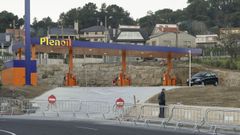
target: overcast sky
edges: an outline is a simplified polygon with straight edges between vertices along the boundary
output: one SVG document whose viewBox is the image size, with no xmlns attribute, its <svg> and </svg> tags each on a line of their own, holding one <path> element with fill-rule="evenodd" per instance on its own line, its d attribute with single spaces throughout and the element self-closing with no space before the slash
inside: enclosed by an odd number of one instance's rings
<svg viewBox="0 0 240 135">
<path fill-rule="evenodd" d="M 187 5 L 187 0 L 31 0 L 31 19 L 32 21 L 35 16 L 39 20 L 43 18 L 48 16 L 52 18 L 54 20 L 52 21 L 57 21 L 59 17 L 60 13 L 65 12 L 71 9 L 72 8 L 83 7 L 86 3 L 91 2 L 96 3 L 98 8 L 100 8 L 102 3 L 106 3 L 108 5 L 115 4 L 122 7 L 129 12 L 130 12 L 130 16 L 134 18 L 135 19 L 145 16 L 149 10 L 154 11 L 152 12 L 165 8 L 169 8 L 174 10 L 178 9 L 182 9 L 186 7 Z M 24 11 L 24 0 L 0 0 L 0 12 L 4 10 L 8 10 L 6 11 L 12 12 L 20 17 L 23 17 Z"/>
</svg>

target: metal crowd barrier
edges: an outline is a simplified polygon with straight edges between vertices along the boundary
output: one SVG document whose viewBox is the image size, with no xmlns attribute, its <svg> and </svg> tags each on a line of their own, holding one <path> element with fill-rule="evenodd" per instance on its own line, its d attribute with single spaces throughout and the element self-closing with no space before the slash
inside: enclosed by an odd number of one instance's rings
<svg viewBox="0 0 240 135">
<path fill-rule="evenodd" d="M 124 103 L 124 106 L 119 108 L 120 107 L 118 107 L 115 105 L 113 105 L 113 112 L 115 116 L 115 118 L 119 121 L 120 125 L 122 121 L 129 121 L 134 122 L 135 126 L 136 124 L 136 123 L 139 119 L 140 116 L 141 106 L 140 104 Z"/>
<path fill-rule="evenodd" d="M 102 115 L 102 116 L 105 120 L 106 116 L 105 115 L 110 113 L 110 107 L 109 103 L 100 101 L 81 101 L 80 104 L 80 108 L 79 112 L 82 113 L 86 114 L 88 118 L 89 116 L 90 115 Z"/>
<path fill-rule="evenodd" d="M 194 131 L 199 131 L 199 128 L 204 125 L 204 113 L 203 113 L 201 108 L 195 107 L 185 106 L 179 105 L 177 105 L 172 108 L 171 116 L 169 120 L 169 122 L 173 122 L 176 123 L 176 127 L 174 128 L 180 128 L 180 126 L 187 125 L 193 126 Z"/>
<path fill-rule="evenodd" d="M 48 116 L 55 116 L 60 117 L 60 115 L 64 117 L 69 116 L 65 114 L 69 114 L 74 117 L 80 116 L 95 117 L 106 118 L 106 115 L 114 115 L 119 122 L 124 121 L 132 121 L 136 124 L 137 121 L 144 121 L 147 126 L 151 122 L 157 124 L 159 124 L 164 127 L 167 125 L 174 125 L 176 130 L 182 126 L 191 127 L 193 126 L 194 131 L 199 131 L 199 129 L 206 126 L 210 128 L 209 131 L 214 134 L 217 134 L 218 129 L 227 129 L 236 131 L 240 129 L 240 109 L 232 109 L 224 108 L 220 109 L 205 107 L 197 107 L 180 105 L 160 106 L 157 104 L 132 104 L 126 103 L 120 108 L 115 105 L 111 107 L 109 103 L 100 101 L 90 101 L 68 100 L 59 100 L 54 104 L 49 104 L 48 101 L 38 100 L 20 100 L 16 99 L 0 98 L 0 115 L 13 115 L 28 114 L 39 115 L 47 117 Z M 159 118 L 160 108 L 164 108 L 164 118 Z"/>
<path fill-rule="evenodd" d="M 51 104 L 47 102 L 49 101 L 37 100 L 32 101 L 28 100 L 24 100 L 23 103 L 22 111 L 25 113 L 30 114 L 42 113 L 43 116 L 55 114 L 56 114 L 58 118 L 61 115 L 67 116 L 69 114 L 72 116 L 76 117 L 78 115 L 83 115 L 83 114 L 87 116 L 95 114 L 96 115 L 98 114 L 103 116 L 104 119 L 106 117 L 104 116 L 110 112 L 110 106 L 108 103 L 99 101 L 89 101 L 69 100 L 59 100 L 55 102 L 57 103 Z"/>
<path fill-rule="evenodd" d="M 168 121 L 170 114 L 171 111 L 170 110 L 168 106 L 160 106 L 156 104 L 145 104 L 141 106 L 140 120 L 141 119 L 145 121 L 143 122 L 147 125 L 149 125 L 150 122 L 160 122 L 161 124 L 161 126 L 165 127 L 167 121 Z M 160 108 L 162 109 L 163 113 L 164 114 L 162 118 L 159 117 L 160 113 Z"/>
<path fill-rule="evenodd" d="M 1 98 L 0 99 L 0 114 L 3 115 L 12 115 L 21 114 L 22 101 L 21 103 L 21 101 L 17 99 Z"/>
<path fill-rule="evenodd" d="M 217 130 L 220 129 L 231 129 L 235 132 L 240 129 L 240 109 L 212 109 L 210 108 L 206 110 L 205 117 L 206 124 L 210 126 L 209 132 L 214 133 L 212 134 L 217 134 Z"/>
</svg>

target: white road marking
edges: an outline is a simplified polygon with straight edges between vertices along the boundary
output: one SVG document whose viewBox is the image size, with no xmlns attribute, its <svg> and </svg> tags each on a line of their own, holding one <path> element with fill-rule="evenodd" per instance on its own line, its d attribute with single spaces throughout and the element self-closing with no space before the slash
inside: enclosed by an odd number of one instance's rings
<svg viewBox="0 0 240 135">
<path fill-rule="evenodd" d="M 87 127 L 79 126 L 75 128 L 81 129 L 85 129 L 89 130 L 98 131 L 98 129 L 94 128 Z"/>
<path fill-rule="evenodd" d="M 17 135 L 15 133 L 5 130 L 0 130 L 0 132 L 6 133 L 12 135 Z"/>
</svg>

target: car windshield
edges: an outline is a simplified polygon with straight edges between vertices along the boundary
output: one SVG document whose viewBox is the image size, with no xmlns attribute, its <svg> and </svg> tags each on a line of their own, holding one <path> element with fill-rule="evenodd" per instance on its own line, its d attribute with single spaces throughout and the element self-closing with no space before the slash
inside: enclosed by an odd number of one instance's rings
<svg viewBox="0 0 240 135">
<path fill-rule="evenodd" d="M 200 72 L 196 74 L 191 77 L 202 77 L 207 73 L 203 72 Z"/>
</svg>

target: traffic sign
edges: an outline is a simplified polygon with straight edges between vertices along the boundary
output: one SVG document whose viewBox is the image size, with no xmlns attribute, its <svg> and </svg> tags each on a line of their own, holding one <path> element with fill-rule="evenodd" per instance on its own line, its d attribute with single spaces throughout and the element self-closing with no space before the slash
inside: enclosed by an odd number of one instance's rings
<svg viewBox="0 0 240 135">
<path fill-rule="evenodd" d="M 118 109 L 122 109 L 124 106 L 124 102 L 125 102 L 122 98 L 118 98 L 115 103 L 116 105 L 117 110 Z"/>
<path fill-rule="evenodd" d="M 56 101 L 56 97 L 53 95 L 52 95 L 48 97 L 48 101 L 50 104 L 54 104 Z"/>
</svg>

